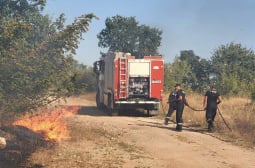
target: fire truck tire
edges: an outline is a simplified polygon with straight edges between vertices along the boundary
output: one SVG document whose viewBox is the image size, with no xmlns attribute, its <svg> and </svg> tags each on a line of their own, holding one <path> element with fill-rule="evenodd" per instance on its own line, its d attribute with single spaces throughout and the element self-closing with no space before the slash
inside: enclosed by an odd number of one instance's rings
<svg viewBox="0 0 255 168">
<path fill-rule="evenodd" d="M 103 109 L 103 105 L 100 101 L 100 95 L 98 91 L 96 94 L 96 105 L 98 109 Z"/>
<path fill-rule="evenodd" d="M 118 116 L 119 115 L 118 110 L 114 109 L 113 97 L 112 94 L 108 94 L 108 106 L 109 112 L 111 116 Z"/>
<path fill-rule="evenodd" d="M 147 108 L 147 116 L 150 116 L 148 117 L 153 116 L 159 115 L 158 114 L 158 110 L 148 110 Z"/>
<path fill-rule="evenodd" d="M 118 110 L 114 109 L 111 109 L 111 116 L 118 116 L 119 114 Z"/>
</svg>

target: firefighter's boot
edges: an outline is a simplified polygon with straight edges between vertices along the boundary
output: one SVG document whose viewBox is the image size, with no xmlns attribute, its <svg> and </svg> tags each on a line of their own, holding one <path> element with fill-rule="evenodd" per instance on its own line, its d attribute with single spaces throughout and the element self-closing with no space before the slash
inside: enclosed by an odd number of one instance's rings
<svg viewBox="0 0 255 168">
<path fill-rule="evenodd" d="M 176 130 L 177 131 L 182 131 L 182 123 L 177 123 Z"/>
<path fill-rule="evenodd" d="M 211 127 L 213 130 L 215 128 L 214 125 L 214 124 L 212 120 Z"/>
<path fill-rule="evenodd" d="M 165 120 L 164 124 L 167 125 L 168 125 L 169 121 L 170 121 L 170 117 L 166 117 Z"/>
<path fill-rule="evenodd" d="M 208 131 L 211 132 L 212 132 L 214 127 L 213 122 L 212 120 L 208 120 Z"/>
</svg>

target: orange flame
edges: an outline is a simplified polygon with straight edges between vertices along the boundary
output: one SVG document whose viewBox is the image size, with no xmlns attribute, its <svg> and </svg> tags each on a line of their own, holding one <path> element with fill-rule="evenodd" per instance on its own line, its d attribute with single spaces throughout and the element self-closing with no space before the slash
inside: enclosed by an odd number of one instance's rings
<svg viewBox="0 0 255 168">
<path fill-rule="evenodd" d="M 68 116 L 76 114 L 80 107 L 76 106 L 61 106 L 63 107 L 59 107 L 52 111 L 48 112 L 43 112 L 38 115 L 33 116 L 29 115 L 24 115 L 26 116 L 22 117 L 13 123 L 13 125 L 22 126 L 23 126 L 35 132 L 40 133 L 44 133 L 44 139 L 47 140 L 59 142 L 61 140 L 70 138 L 69 133 L 69 131 L 66 124 L 65 124 L 63 119 Z"/>
</svg>

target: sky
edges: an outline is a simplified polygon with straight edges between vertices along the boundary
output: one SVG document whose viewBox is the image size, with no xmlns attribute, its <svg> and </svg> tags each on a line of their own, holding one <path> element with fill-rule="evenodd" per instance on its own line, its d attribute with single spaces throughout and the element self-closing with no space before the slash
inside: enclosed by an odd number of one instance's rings
<svg viewBox="0 0 255 168">
<path fill-rule="evenodd" d="M 47 0 L 46 7 L 43 12 L 49 14 L 53 20 L 58 17 L 63 12 L 67 20 L 66 24 L 72 23 L 77 16 L 92 13 L 97 16 L 99 20 L 93 19 L 89 27 L 89 31 L 85 33 L 74 58 L 80 63 L 87 65 L 91 65 L 100 58 L 100 52 L 106 52 L 107 49 L 98 47 L 98 41 L 97 36 L 105 27 L 105 19 L 118 15 L 126 17 L 134 17 L 140 26 L 143 24 L 152 28 L 156 28 L 162 31 L 162 40 L 159 48 L 159 52 L 163 57 L 166 63 L 172 63 L 175 57 L 180 55 L 180 51 L 185 50 L 193 50 L 196 55 L 202 58 L 210 59 L 214 51 L 221 45 L 225 45 L 231 42 L 243 44 L 242 46 L 255 51 L 255 0 L 72 0 Z"/>
</svg>

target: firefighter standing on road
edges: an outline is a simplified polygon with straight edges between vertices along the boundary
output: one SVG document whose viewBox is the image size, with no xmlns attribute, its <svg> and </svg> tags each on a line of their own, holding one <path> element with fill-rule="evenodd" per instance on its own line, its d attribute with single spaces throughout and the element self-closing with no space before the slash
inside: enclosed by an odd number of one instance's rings
<svg viewBox="0 0 255 168">
<path fill-rule="evenodd" d="M 185 93 L 181 88 L 180 84 L 176 84 L 175 87 L 175 92 L 172 93 L 175 95 L 175 100 L 171 99 L 169 103 L 170 103 L 168 113 L 165 120 L 165 124 L 167 124 L 171 115 L 172 114 L 175 109 L 176 111 L 176 124 L 177 122 L 176 130 L 178 131 L 182 131 L 182 126 L 183 122 L 182 118 L 184 107 L 184 105 L 188 105 L 187 101 L 185 97 Z M 171 96 L 170 94 L 169 99 Z M 171 104 L 172 102 L 172 106 Z"/>
<path fill-rule="evenodd" d="M 170 94 L 168 98 L 168 102 L 167 102 L 169 105 L 168 112 L 165 118 L 165 125 L 168 125 L 168 123 L 170 120 L 171 116 L 176 109 L 177 105 L 177 101 L 176 96 L 177 98 L 177 91 L 175 86 L 175 90 L 172 92 Z"/>
<path fill-rule="evenodd" d="M 211 86 L 209 91 L 207 91 L 204 97 L 204 110 L 206 110 L 206 118 L 208 125 L 208 131 L 212 131 L 214 127 L 213 123 L 216 115 L 217 109 L 217 105 L 221 103 L 222 100 L 220 95 L 217 91 L 215 86 Z"/>
</svg>

